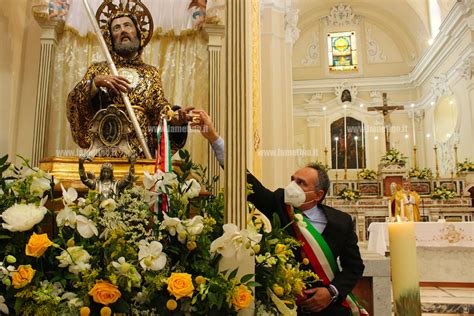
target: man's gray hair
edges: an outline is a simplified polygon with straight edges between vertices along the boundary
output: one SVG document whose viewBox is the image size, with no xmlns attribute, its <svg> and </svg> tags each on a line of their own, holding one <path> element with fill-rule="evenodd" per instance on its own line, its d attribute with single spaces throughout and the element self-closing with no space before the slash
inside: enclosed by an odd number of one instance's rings
<svg viewBox="0 0 474 316">
<path fill-rule="evenodd" d="M 328 174 L 326 170 L 326 167 L 318 163 L 310 163 L 305 166 L 311 168 L 317 171 L 318 175 L 318 180 L 315 187 L 316 190 L 323 190 L 324 193 L 323 200 L 325 195 L 326 195 L 328 191 L 330 186 L 330 182 Z"/>
</svg>

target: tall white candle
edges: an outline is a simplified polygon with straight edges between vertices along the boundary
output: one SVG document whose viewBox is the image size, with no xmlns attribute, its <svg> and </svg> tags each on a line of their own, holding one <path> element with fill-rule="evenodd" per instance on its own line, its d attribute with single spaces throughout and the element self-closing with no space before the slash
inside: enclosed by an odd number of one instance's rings
<svg viewBox="0 0 474 316">
<path fill-rule="evenodd" d="M 414 222 L 395 222 L 388 224 L 390 251 L 393 296 L 395 308 L 395 316 L 417 315 L 421 315 L 421 306 L 417 265 L 415 226 Z"/>
<path fill-rule="evenodd" d="M 358 153 L 358 136 L 356 136 L 354 137 L 355 141 L 355 145 L 356 159 L 356 172 L 358 173 L 359 166 Z"/>
<path fill-rule="evenodd" d="M 347 154 L 347 117 L 346 110 L 347 106 L 348 105 L 344 104 L 344 152 L 346 156 Z"/>
<path fill-rule="evenodd" d="M 413 146 L 416 146 L 416 137 L 415 120 L 415 110 L 413 110 L 412 115 L 412 126 L 413 142 Z"/>
<path fill-rule="evenodd" d="M 327 108 L 325 107 L 323 107 L 324 115 L 324 144 L 326 149 L 327 147 L 327 138 L 328 140 L 327 135 L 327 111 L 326 113 Z"/>
<path fill-rule="evenodd" d="M 335 159 L 336 172 L 337 174 L 338 166 L 338 142 L 339 138 L 337 137 L 335 137 L 335 154 L 336 158 Z"/>
</svg>

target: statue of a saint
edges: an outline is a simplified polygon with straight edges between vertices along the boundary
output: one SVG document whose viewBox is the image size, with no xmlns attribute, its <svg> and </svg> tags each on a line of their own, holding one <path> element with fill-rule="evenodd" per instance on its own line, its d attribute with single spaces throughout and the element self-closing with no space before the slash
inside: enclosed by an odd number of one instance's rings
<svg viewBox="0 0 474 316">
<path fill-rule="evenodd" d="M 90 66 L 82 79 L 69 94 L 67 104 L 67 116 L 70 123 L 74 141 L 82 148 L 89 148 L 91 140 L 88 130 L 90 123 L 96 112 L 112 104 L 124 108 L 123 101 L 120 93 L 127 93 L 151 153 L 154 154 L 157 147 L 157 139 L 156 134 L 161 113 L 166 111 L 170 105 L 164 95 L 159 69 L 144 63 L 141 56 L 143 48 L 151 38 L 153 29 L 152 17 L 147 8 L 134 8 L 144 5 L 140 2 L 129 2 L 125 7 L 122 3 L 104 2 L 98 11 L 98 21 L 112 57 L 120 75 L 116 76 L 112 75 L 106 62 L 95 63 Z M 191 108 L 180 109 L 175 106 L 173 110 L 179 109 L 178 115 L 173 118 L 169 124 L 184 127 L 171 129 L 169 134 L 172 152 L 178 150 L 184 146 L 187 136 L 187 113 Z M 140 156 L 141 148 L 139 140 L 134 131 L 129 136 L 130 144 L 133 150 Z"/>
<path fill-rule="evenodd" d="M 101 200 L 118 197 L 125 189 L 130 188 L 133 183 L 135 171 L 134 166 L 136 160 L 136 156 L 129 157 L 130 167 L 128 174 L 124 176 L 122 180 L 116 181 L 114 176 L 112 163 L 104 163 L 101 167 L 99 179 L 97 179 L 93 173 L 85 171 L 84 165 L 84 161 L 90 161 L 90 158 L 86 156 L 81 156 L 79 160 L 79 173 L 82 183 L 92 190 L 96 190 L 99 194 Z"/>
</svg>

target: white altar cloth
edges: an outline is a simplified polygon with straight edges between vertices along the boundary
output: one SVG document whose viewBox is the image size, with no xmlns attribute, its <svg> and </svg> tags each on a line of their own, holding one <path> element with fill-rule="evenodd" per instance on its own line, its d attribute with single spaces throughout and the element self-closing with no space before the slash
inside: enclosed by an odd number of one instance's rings
<svg viewBox="0 0 474 316">
<path fill-rule="evenodd" d="M 446 222 L 442 223 L 434 222 L 417 222 L 415 225 L 415 229 L 416 243 L 417 247 L 449 247 L 474 248 L 474 222 Z M 384 255 L 386 251 L 389 251 L 389 246 L 388 227 L 387 223 L 382 223 L 374 222 L 370 224 L 368 229 L 369 233 L 368 250 Z"/>
</svg>

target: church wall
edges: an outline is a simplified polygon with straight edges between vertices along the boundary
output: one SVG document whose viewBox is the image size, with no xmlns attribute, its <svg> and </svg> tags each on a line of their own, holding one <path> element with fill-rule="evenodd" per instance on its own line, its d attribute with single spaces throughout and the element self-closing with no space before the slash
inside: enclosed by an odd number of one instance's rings
<svg viewBox="0 0 474 316">
<path fill-rule="evenodd" d="M 25 157 L 30 157 L 33 138 L 33 124 L 36 92 L 37 70 L 34 66 L 38 64 L 35 60 L 39 55 L 39 40 L 34 40 L 40 35 L 31 36 L 31 31 L 37 29 L 37 25 L 31 15 L 31 0 L 8 0 L 2 2 L 2 9 L 0 21 L 1 34 L 6 34 L 6 38 L 2 39 L 2 49 L 0 55 L 1 73 L 0 77 L 1 97 L 0 110 L 2 114 L 1 125 L 3 130 L 0 142 L 0 154 L 8 153 L 13 161 L 17 160 L 14 155 L 19 154 Z"/>
</svg>

